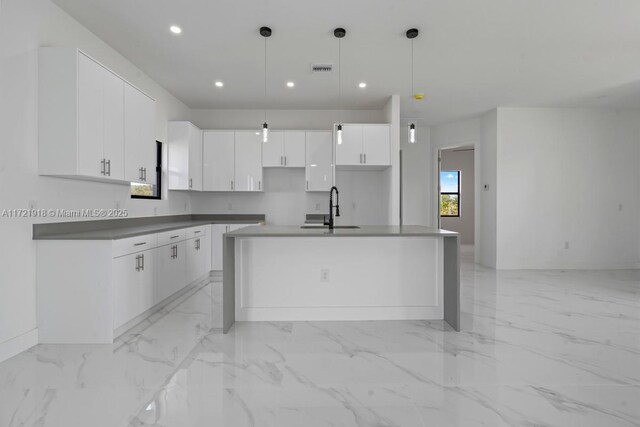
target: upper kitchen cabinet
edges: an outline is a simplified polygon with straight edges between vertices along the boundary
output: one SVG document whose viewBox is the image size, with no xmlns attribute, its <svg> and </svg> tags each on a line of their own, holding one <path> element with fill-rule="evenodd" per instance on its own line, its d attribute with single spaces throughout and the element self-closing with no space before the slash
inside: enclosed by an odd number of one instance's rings
<svg viewBox="0 0 640 427">
<path fill-rule="evenodd" d="M 336 144 L 336 166 L 350 166 L 382 168 L 391 166 L 391 148 L 390 125 L 386 124 L 375 124 L 355 125 L 343 124 L 342 140 L 342 144 Z"/>
<path fill-rule="evenodd" d="M 331 131 L 310 131 L 306 133 L 306 164 L 305 168 L 306 182 L 306 191 L 329 191 L 333 185 L 333 177 L 334 173 L 333 162 L 333 135 Z"/>
<path fill-rule="evenodd" d="M 124 125 L 124 111 L 125 83 L 122 79 L 77 49 L 48 47 L 39 49 L 39 104 L 39 174 L 113 182 L 124 182 Z"/>
<path fill-rule="evenodd" d="M 257 132 L 253 131 L 239 131 L 235 133 L 235 170 L 234 191 L 263 191 L 262 182 L 263 177 L 262 162 L 262 148 L 263 144 L 261 135 Z"/>
<path fill-rule="evenodd" d="M 157 153 L 155 133 L 155 101 L 128 83 L 125 83 L 124 92 L 124 110 L 125 114 L 124 123 L 125 159 L 125 180 L 131 182 L 156 183 L 156 165 Z"/>
<path fill-rule="evenodd" d="M 201 191 L 203 188 L 203 132 L 190 122 L 182 121 L 174 121 L 168 123 L 168 170 L 169 190 L 184 190 Z"/>
<path fill-rule="evenodd" d="M 39 51 L 39 103 L 39 174 L 45 175 L 123 183 L 128 182 L 155 182 L 155 101 L 129 84 L 117 75 L 78 49 L 70 48 L 42 47 Z"/>
<path fill-rule="evenodd" d="M 305 167 L 305 131 L 271 131 L 269 134 L 269 140 L 263 144 L 263 156 L 262 165 L 265 167 Z"/>
<path fill-rule="evenodd" d="M 205 191 L 234 191 L 235 183 L 235 133 L 232 131 L 203 131 L 203 153 L 202 157 L 203 165 L 203 180 L 202 189 Z"/>
</svg>

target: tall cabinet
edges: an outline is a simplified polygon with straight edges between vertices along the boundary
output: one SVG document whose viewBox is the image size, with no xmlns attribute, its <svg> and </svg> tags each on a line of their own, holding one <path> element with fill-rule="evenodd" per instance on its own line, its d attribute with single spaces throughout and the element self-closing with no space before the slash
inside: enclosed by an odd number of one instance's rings
<svg viewBox="0 0 640 427">
<path fill-rule="evenodd" d="M 190 122 L 182 121 L 171 121 L 168 126 L 168 185 L 170 190 L 184 190 L 201 191 L 203 188 L 203 163 L 202 159 L 203 151 L 203 132 Z"/>
<path fill-rule="evenodd" d="M 39 174 L 110 182 L 155 181 L 155 101 L 83 52 L 74 48 L 43 47 L 39 49 L 38 131 L 39 139 Z"/>
</svg>

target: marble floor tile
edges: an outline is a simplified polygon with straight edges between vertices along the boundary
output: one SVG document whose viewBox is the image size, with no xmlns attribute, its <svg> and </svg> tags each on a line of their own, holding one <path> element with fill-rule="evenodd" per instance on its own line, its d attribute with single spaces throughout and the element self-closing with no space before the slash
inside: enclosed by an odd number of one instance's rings
<svg viewBox="0 0 640 427">
<path fill-rule="evenodd" d="M 299 322 L 237 323 L 227 336 L 220 333 L 220 283 L 211 283 L 187 293 L 178 301 L 124 334 L 112 345 L 41 345 L 0 364 L 0 427 L 32 426 L 75 427 L 161 426 L 165 427 L 244 426 L 411 426 L 560 426 L 640 426 L 640 271 L 493 271 L 473 264 L 470 248 L 464 248 L 462 271 L 462 332 L 457 333 L 441 321 Z"/>
</svg>

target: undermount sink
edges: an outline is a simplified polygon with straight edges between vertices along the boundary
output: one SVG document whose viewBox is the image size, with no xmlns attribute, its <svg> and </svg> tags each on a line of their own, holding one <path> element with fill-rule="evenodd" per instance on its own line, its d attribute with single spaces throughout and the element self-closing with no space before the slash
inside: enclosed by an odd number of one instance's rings
<svg viewBox="0 0 640 427">
<path fill-rule="evenodd" d="M 299 228 L 304 229 L 322 229 L 327 228 L 328 230 L 328 226 L 322 225 L 318 224 L 320 225 L 304 225 Z M 335 228 L 333 229 L 357 229 L 361 228 L 359 226 L 349 225 L 337 225 L 333 227 Z"/>
</svg>

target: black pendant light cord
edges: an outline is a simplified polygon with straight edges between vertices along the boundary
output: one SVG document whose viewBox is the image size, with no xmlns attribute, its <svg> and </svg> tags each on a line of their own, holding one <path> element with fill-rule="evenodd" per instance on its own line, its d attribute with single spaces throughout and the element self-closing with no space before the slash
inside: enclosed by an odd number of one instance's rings
<svg viewBox="0 0 640 427">
<path fill-rule="evenodd" d="M 342 121 L 342 116 L 343 118 L 342 109 L 342 100 L 341 79 L 342 70 L 341 59 L 341 38 L 338 39 L 339 43 L 339 67 L 338 65 L 339 71 L 339 118 L 340 124 Z"/>
<path fill-rule="evenodd" d="M 267 121 L 267 37 L 264 37 L 264 118 L 265 124 Z"/>
</svg>

